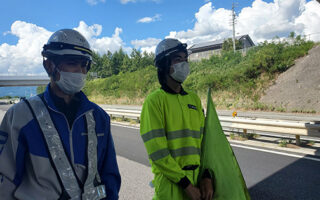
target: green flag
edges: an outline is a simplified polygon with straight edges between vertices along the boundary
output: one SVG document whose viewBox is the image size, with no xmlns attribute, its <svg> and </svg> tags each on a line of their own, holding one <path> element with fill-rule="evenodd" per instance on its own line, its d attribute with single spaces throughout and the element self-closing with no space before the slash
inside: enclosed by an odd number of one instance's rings
<svg viewBox="0 0 320 200">
<path fill-rule="evenodd" d="M 210 88 L 208 92 L 207 109 L 207 113 L 205 121 L 204 134 L 202 143 L 201 162 L 200 175 L 204 169 L 208 169 L 213 172 L 214 180 L 214 192 L 213 200 L 250 200 L 250 196 L 248 192 L 247 188 L 240 169 L 231 147 L 223 131 L 214 105 L 212 101 Z"/>
</svg>

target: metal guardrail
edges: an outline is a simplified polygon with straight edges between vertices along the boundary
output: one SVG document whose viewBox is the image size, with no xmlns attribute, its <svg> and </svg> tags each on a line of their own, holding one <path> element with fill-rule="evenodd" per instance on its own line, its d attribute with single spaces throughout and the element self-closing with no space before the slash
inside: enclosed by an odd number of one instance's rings
<svg viewBox="0 0 320 200">
<path fill-rule="evenodd" d="M 320 121 L 312 121 L 314 122 L 299 121 L 279 120 L 273 119 L 251 118 L 246 118 L 223 116 L 219 116 L 219 119 L 223 128 L 225 129 L 231 130 L 235 129 L 242 130 L 243 133 L 247 133 L 248 130 L 266 132 L 279 133 L 284 134 L 295 135 L 297 145 L 300 145 L 300 136 L 316 137 L 320 138 Z M 138 121 L 140 120 L 140 116 L 141 110 L 117 109 L 105 108 L 105 111 L 112 117 L 117 117 L 134 119 Z"/>
<path fill-rule="evenodd" d="M 220 116 L 219 118 L 221 122 L 222 126 L 233 128 L 247 129 L 249 130 L 264 131 L 277 133 L 281 133 L 297 135 L 303 136 L 320 137 L 320 124 L 313 123 L 311 122 L 281 121 L 277 120 L 259 119 L 248 119 L 250 118 L 243 119 L 230 117 Z"/>
<path fill-rule="evenodd" d="M 113 109 L 105 108 L 104 110 L 108 113 L 110 117 L 114 117 L 127 118 L 134 119 L 138 121 L 139 123 L 141 111 L 137 110 L 133 110 L 117 109 Z"/>
</svg>

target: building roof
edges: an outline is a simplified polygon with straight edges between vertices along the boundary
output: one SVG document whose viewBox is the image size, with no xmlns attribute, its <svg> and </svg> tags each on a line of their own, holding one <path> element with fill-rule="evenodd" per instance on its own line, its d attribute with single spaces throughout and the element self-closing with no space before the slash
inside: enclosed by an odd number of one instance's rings
<svg viewBox="0 0 320 200">
<path fill-rule="evenodd" d="M 221 39 L 219 40 L 212 41 L 206 42 L 204 42 L 196 44 L 190 46 L 189 49 L 190 50 L 193 52 L 203 51 L 207 50 L 216 49 L 221 49 L 223 42 L 227 39 Z M 242 35 L 240 36 L 236 36 L 236 40 L 240 40 L 244 38 L 249 42 L 251 46 L 254 46 L 254 44 L 249 35 Z"/>
</svg>

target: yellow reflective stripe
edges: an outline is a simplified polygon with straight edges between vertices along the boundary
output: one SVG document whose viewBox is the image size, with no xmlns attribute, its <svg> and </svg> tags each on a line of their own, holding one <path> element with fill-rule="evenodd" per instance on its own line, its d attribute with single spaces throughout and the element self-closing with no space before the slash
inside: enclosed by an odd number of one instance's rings
<svg viewBox="0 0 320 200">
<path fill-rule="evenodd" d="M 167 136 L 167 140 L 171 140 L 181 138 L 190 137 L 197 138 L 201 138 L 201 134 L 203 133 L 203 128 L 199 131 L 195 131 L 187 129 L 183 130 L 174 131 L 168 132 Z M 157 130 L 152 130 L 142 135 L 142 138 L 144 142 L 146 142 L 152 139 L 159 137 L 164 137 L 166 136 L 165 131 L 164 129 L 155 129 Z"/>
<path fill-rule="evenodd" d="M 159 150 L 149 155 L 149 158 L 153 161 L 155 161 L 165 157 L 169 155 L 169 153 L 168 149 L 163 149 Z"/>
<path fill-rule="evenodd" d="M 83 48 L 75 46 L 74 49 L 76 49 L 87 52 L 91 55 L 92 53 L 90 50 Z"/>
<path fill-rule="evenodd" d="M 200 131 L 195 131 L 187 129 L 183 130 L 181 130 L 168 132 L 167 137 L 168 141 L 169 140 L 180 138 L 189 137 L 197 138 L 201 138 L 201 136 Z"/>
<path fill-rule="evenodd" d="M 157 137 L 164 137 L 165 135 L 165 130 L 163 129 L 155 129 L 157 130 L 152 130 L 146 133 L 141 136 L 144 142 L 146 142 Z"/>
<path fill-rule="evenodd" d="M 193 155 L 199 155 L 201 154 L 201 150 L 199 148 L 193 147 L 184 147 L 182 148 L 177 149 L 173 150 L 170 150 L 170 152 L 171 156 L 175 158 L 176 157 L 182 156 Z"/>
<path fill-rule="evenodd" d="M 184 148 L 174 149 L 176 150 L 161 149 L 149 155 L 149 157 L 152 161 L 156 161 L 165 157 L 169 155 L 169 154 L 174 158 L 181 156 L 194 155 L 199 155 L 200 157 L 201 152 L 200 148 L 192 147 L 182 147 Z"/>
</svg>

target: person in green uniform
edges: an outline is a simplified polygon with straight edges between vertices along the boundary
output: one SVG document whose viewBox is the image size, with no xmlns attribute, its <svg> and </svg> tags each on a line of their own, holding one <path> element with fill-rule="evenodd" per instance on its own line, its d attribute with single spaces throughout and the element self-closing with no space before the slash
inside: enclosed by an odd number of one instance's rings
<svg viewBox="0 0 320 200">
<path fill-rule="evenodd" d="M 204 120 L 205 118 L 199 97 L 194 93 L 183 89 L 182 84 L 189 74 L 189 70 L 187 44 L 182 43 L 178 40 L 169 38 L 163 40 L 157 45 L 155 55 L 155 66 L 157 67 L 158 77 L 161 88 L 154 91 L 146 98 L 142 108 L 141 117 L 140 132 L 147 151 L 154 175 L 153 185 L 155 189 L 154 200 L 186 200 L 184 199 L 198 200 L 202 199 L 211 200 L 213 193 L 212 181 L 211 179 L 212 175 L 207 169 L 203 174 L 199 175 L 199 169 L 201 153 L 201 146 L 203 135 Z"/>
</svg>

